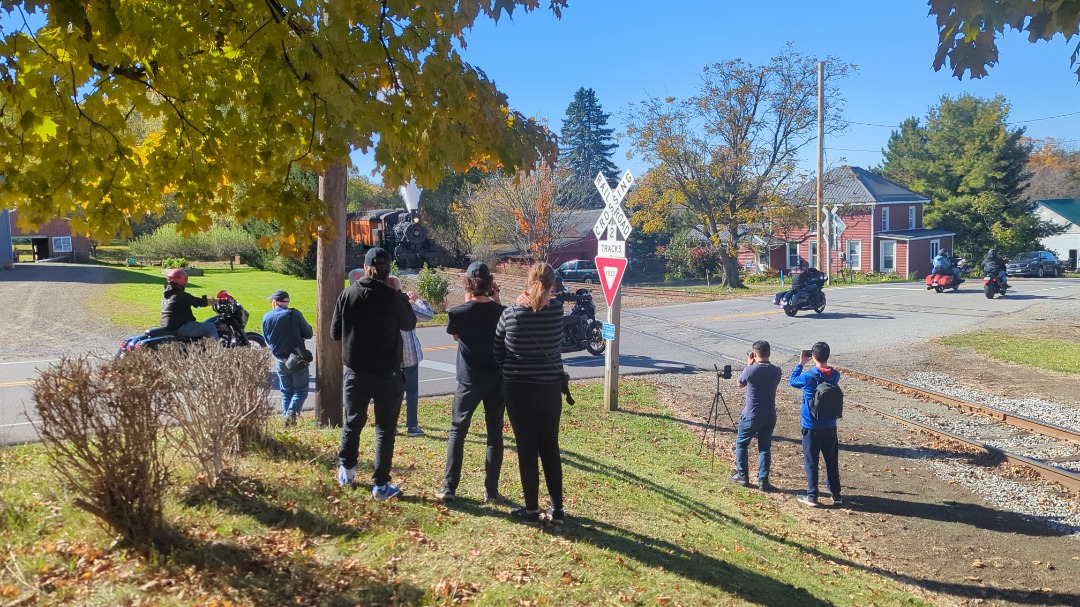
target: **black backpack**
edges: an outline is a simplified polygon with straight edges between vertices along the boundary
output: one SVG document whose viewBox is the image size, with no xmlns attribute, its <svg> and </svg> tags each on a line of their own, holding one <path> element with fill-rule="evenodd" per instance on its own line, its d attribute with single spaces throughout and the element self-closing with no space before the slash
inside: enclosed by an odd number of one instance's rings
<svg viewBox="0 0 1080 607">
<path fill-rule="evenodd" d="M 809 404 L 810 416 L 816 420 L 842 418 L 843 408 L 843 392 L 837 384 L 824 381 L 819 381 Z"/>
</svg>

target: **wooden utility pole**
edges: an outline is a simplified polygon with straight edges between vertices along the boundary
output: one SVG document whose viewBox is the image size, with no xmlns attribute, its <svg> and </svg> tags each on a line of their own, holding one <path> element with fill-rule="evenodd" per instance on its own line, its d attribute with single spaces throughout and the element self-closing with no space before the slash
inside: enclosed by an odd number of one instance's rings
<svg viewBox="0 0 1080 607">
<path fill-rule="evenodd" d="M 317 251 L 316 344 L 316 379 L 315 402 L 317 422 L 320 427 L 326 426 L 339 427 L 343 424 L 343 365 L 340 342 L 330 340 L 330 327 L 337 299 L 344 288 L 345 274 L 345 226 L 347 174 L 345 164 L 339 161 L 332 164 L 319 179 L 319 195 L 326 208 L 327 217 L 332 225 L 332 238 L 325 232 L 320 232 Z"/>
<path fill-rule="evenodd" d="M 819 256 L 818 269 L 822 267 L 820 261 L 823 250 L 822 244 L 823 200 L 823 161 L 824 145 L 823 141 L 824 129 L 824 68 L 825 62 L 821 61 L 818 65 L 818 81 L 817 110 L 818 138 L 817 161 L 816 198 L 816 248 Z M 830 264 L 827 258 L 824 272 L 829 275 Z"/>
</svg>

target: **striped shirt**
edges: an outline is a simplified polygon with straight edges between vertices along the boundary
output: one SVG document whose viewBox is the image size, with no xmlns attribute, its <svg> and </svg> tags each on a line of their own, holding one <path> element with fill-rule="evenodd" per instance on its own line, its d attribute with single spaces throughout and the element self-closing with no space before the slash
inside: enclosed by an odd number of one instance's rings
<svg viewBox="0 0 1080 607">
<path fill-rule="evenodd" d="M 505 381 L 522 381 L 536 383 L 561 382 L 563 370 L 561 355 L 561 347 L 563 336 L 563 312 L 561 302 L 553 301 L 538 312 L 533 312 L 531 308 L 517 305 L 505 308 L 495 331 L 494 354 L 495 359 L 502 367 Z"/>
</svg>

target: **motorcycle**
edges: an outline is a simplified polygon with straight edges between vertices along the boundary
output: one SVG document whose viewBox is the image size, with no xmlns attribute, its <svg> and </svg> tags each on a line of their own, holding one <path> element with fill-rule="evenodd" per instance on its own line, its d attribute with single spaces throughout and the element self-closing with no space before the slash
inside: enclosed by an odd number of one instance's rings
<svg viewBox="0 0 1080 607">
<path fill-rule="evenodd" d="M 217 315 L 213 318 L 218 329 L 220 344 L 226 347 L 266 347 L 266 342 L 263 336 L 256 332 L 246 332 L 245 328 L 249 317 L 248 311 L 226 291 L 222 290 L 217 294 L 218 302 L 212 306 Z M 127 339 L 121 342 L 118 356 L 143 348 L 153 349 L 169 343 L 189 344 L 199 339 L 182 336 L 164 327 L 155 327 L 147 330 L 142 334 Z"/>
<path fill-rule="evenodd" d="M 774 305 L 780 305 L 787 316 L 793 317 L 801 310 L 813 310 L 817 313 L 822 313 L 826 306 L 826 297 L 823 291 L 823 287 L 829 276 L 820 273 L 811 284 L 817 284 L 816 294 L 812 297 L 807 291 L 808 284 L 791 290 L 777 293 L 774 297 Z"/>
<path fill-rule="evenodd" d="M 937 293 L 941 293 L 945 290 L 950 288 L 956 291 L 961 283 L 964 282 L 963 279 L 957 279 L 951 269 L 942 273 L 935 272 L 926 277 L 925 281 L 927 290 L 933 289 Z M 956 265 L 952 267 L 958 267 L 962 269 L 962 266 Z"/>
<path fill-rule="evenodd" d="M 598 356 L 602 355 L 606 349 L 606 341 L 602 334 L 602 323 L 595 318 L 595 307 L 592 294 L 590 290 L 583 288 L 573 293 L 566 291 L 556 295 L 556 299 L 563 302 L 574 302 L 574 306 L 568 314 L 564 316 L 563 338 L 561 351 L 565 353 L 576 352 L 586 350 L 591 354 Z"/>
<path fill-rule="evenodd" d="M 984 272 L 983 283 L 984 295 L 989 299 L 993 299 L 996 294 L 1005 295 L 1009 285 L 1003 284 L 998 273 L 996 272 Z"/>
</svg>

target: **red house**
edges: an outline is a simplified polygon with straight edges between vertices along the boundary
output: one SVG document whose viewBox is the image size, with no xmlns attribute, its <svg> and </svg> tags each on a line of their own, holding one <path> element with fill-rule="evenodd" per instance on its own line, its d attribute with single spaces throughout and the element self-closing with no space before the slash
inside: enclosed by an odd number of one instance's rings
<svg viewBox="0 0 1080 607">
<path fill-rule="evenodd" d="M 830 249 L 832 270 L 846 266 L 855 271 L 898 274 L 917 278 L 926 276 L 931 266 L 931 261 L 941 249 L 953 250 L 953 232 L 923 228 L 923 209 L 929 199 L 885 178 L 858 167 L 842 166 L 828 171 L 823 178 L 823 213 L 826 217 L 830 208 L 834 213 L 833 245 Z M 825 266 L 816 247 L 816 227 L 773 235 L 766 240 L 760 240 L 740 253 L 739 260 L 749 273 L 771 268 L 787 271 L 796 266 L 800 257 L 824 272 Z M 800 206 L 814 205 L 816 197 L 816 183 L 812 180 L 793 191 L 789 198 Z"/>
</svg>

